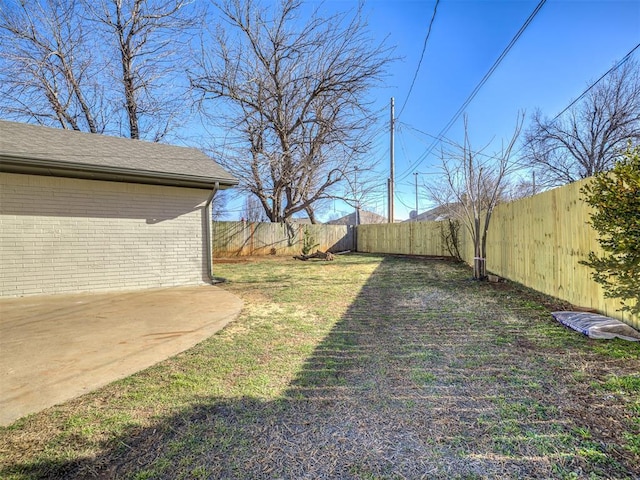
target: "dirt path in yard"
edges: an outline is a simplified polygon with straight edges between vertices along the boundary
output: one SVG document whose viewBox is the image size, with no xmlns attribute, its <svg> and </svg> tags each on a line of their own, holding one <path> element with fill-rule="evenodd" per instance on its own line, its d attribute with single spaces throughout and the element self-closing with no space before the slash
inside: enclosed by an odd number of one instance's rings
<svg viewBox="0 0 640 480">
<path fill-rule="evenodd" d="M 640 349 L 618 341 L 604 344 L 589 340 L 552 322 L 547 309 L 564 307 L 547 298 L 510 285 L 472 282 L 468 268 L 447 261 L 386 257 L 367 280 L 350 307 L 316 348 L 280 398 L 211 398 L 129 438 L 85 467 L 63 471 L 67 477 L 95 476 L 106 478 L 316 479 L 524 479 L 528 478 L 591 479 L 640 479 L 640 400 L 635 379 L 640 369 Z M 166 461 L 160 476 L 142 476 L 140 468 Z M 251 305 L 248 287 L 230 285 L 230 289 Z M 321 289 L 326 279 L 315 282 L 308 273 L 303 287 Z M 256 281 L 250 288 L 276 288 Z"/>
</svg>

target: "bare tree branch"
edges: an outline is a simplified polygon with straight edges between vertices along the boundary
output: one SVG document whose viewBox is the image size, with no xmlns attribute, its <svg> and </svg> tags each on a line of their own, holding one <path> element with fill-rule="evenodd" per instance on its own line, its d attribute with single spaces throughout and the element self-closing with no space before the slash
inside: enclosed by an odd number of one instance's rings
<svg viewBox="0 0 640 480">
<path fill-rule="evenodd" d="M 48 125 L 56 123 L 63 128 L 100 133 L 106 129 L 102 112 L 102 88 L 95 82 L 96 70 L 95 59 L 88 53 L 90 49 L 78 5 L 73 1 L 61 2 L 53 0 L 39 1 L 24 1 L 0 9 L 0 42 L 5 46 L 0 52 L 2 67 L 0 77 L 1 91 L 0 109 L 10 117 L 20 120 L 34 120 L 39 123 Z"/>
<path fill-rule="evenodd" d="M 129 137 L 135 139 L 150 137 L 154 142 L 164 138 L 172 127 L 179 110 L 184 109 L 184 93 L 175 88 L 175 81 L 169 81 L 169 76 L 184 74 L 187 67 L 185 51 L 189 49 L 186 37 L 197 24 L 196 12 L 187 9 L 191 2 L 184 0 L 85 0 L 85 5 L 90 14 L 90 21 L 102 28 L 106 41 L 106 56 L 119 64 L 120 74 L 113 77 L 122 88 Z"/>
<path fill-rule="evenodd" d="M 283 222 L 300 212 L 305 212 L 314 221 L 314 207 L 318 202 L 336 195 L 336 190 L 357 167 L 364 172 L 370 166 L 363 159 L 371 144 L 371 128 L 375 120 L 363 96 L 380 80 L 389 61 L 388 53 L 383 46 L 372 44 L 358 10 L 351 19 L 342 14 L 328 19 L 313 14 L 305 24 L 298 20 L 301 2 L 297 0 L 283 0 L 277 8 L 269 9 L 251 0 L 229 0 L 217 5 L 224 22 L 214 33 L 211 50 L 203 49 L 199 70 L 191 75 L 191 84 L 200 94 L 200 106 L 207 114 L 212 105 L 218 109 L 209 118 L 228 129 L 232 125 L 239 126 L 233 148 L 228 150 L 221 162 L 241 180 L 241 188 L 257 197 L 270 221 Z"/>
<path fill-rule="evenodd" d="M 540 112 L 536 112 L 533 117 L 533 127 L 526 133 L 526 139 L 528 162 L 536 170 L 540 183 L 546 186 L 554 186 L 572 182 L 608 170 L 630 143 L 640 143 L 640 68 L 637 62 L 629 60 L 618 70 L 613 71 L 607 78 L 590 90 L 583 100 L 562 116 L 551 120 L 543 118 Z"/>
<path fill-rule="evenodd" d="M 7 0 L 0 9 L 0 41 L 4 47 L 0 51 L 0 110 L 6 117 L 64 128 L 100 133 L 106 132 L 158 141 L 162 139 L 188 110 L 186 100 L 189 87 L 186 72 L 191 55 L 190 40 L 199 15 L 192 3 L 185 0 Z"/>
<path fill-rule="evenodd" d="M 486 278 L 486 248 L 487 234 L 494 208 L 504 199 L 509 176 L 516 167 L 512 154 L 522 128 L 523 117 L 521 114 L 518 119 L 512 136 L 499 152 L 489 155 L 482 153 L 487 147 L 477 151 L 473 150 L 469 141 L 467 116 L 464 117 L 465 138 L 463 144 L 454 149 L 442 152 L 442 176 L 440 181 L 426 186 L 431 199 L 446 209 L 448 217 L 459 220 L 469 233 L 474 245 L 474 278 L 481 279 Z"/>
</svg>

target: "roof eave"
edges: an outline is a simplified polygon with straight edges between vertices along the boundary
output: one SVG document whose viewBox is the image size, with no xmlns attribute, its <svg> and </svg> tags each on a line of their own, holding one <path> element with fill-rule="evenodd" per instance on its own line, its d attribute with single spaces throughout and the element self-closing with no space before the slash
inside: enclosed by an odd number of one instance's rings
<svg viewBox="0 0 640 480">
<path fill-rule="evenodd" d="M 171 186 L 208 189 L 216 187 L 223 189 L 231 188 L 239 183 L 236 179 L 207 177 L 133 169 L 105 166 L 83 165 L 74 163 L 39 159 L 29 159 L 5 155 L 0 155 L 0 171 L 8 173 L 15 173 L 84 179 Z"/>
</svg>

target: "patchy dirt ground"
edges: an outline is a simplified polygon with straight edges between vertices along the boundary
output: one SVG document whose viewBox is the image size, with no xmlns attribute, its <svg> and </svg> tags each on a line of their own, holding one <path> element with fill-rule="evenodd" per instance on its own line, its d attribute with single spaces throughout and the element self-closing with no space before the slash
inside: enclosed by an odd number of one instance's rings
<svg viewBox="0 0 640 480">
<path fill-rule="evenodd" d="M 280 359 L 287 348 L 296 349 L 314 323 L 330 317 L 343 301 L 345 309 L 313 346 L 306 345 L 307 353 L 277 394 L 232 394 L 230 389 L 198 397 L 187 407 L 106 441 L 107 448 L 82 458 L 70 454 L 65 461 L 33 462 L 23 470 L 34 477 L 87 478 L 342 479 L 543 479 L 638 479 L 640 470 L 640 345 L 620 341 L 594 342 L 555 323 L 547 312 L 569 306 L 516 285 L 483 283 L 470 280 L 470 271 L 464 266 L 447 261 L 398 257 L 346 256 L 330 263 L 267 260 L 266 272 L 255 271 L 260 262 L 224 265 L 219 274 L 230 279 L 225 287 L 242 296 L 249 307 L 227 336 L 229 342 L 256 329 L 254 308 L 267 303 L 277 339 L 268 349 L 256 346 L 248 335 L 233 348 L 254 352 L 255 361 L 229 373 L 227 383 L 250 378 L 255 392 L 272 387 L 274 380 L 259 369 Z M 294 313 L 303 320 L 293 330 L 277 319 Z M 18 474 L 15 465 L 0 472 Z"/>
</svg>

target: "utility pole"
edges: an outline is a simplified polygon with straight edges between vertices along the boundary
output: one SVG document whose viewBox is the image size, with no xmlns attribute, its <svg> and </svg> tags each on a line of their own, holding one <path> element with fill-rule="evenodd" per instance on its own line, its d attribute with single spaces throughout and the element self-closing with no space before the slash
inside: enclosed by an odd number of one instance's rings
<svg viewBox="0 0 640 480">
<path fill-rule="evenodd" d="M 394 121 L 395 123 L 394 114 L 394 99 L 395 98 L 391 97 L 390 106 L 390 166 L 389 189 L 389 212 L 388 219 L 389 223 L 394 223 L 394 186 L 395 178 L 394 151 Z"/>
<path fill-rule="evenodd" d="M 355 223 L 356 225 L 360 225 L 360 204 L 358 196 L 358 192 L 357 187 L 358 189 L 357 180 L 358 168 L 356 165 L 354 172 L 354 186 L 355 214 L 356 218 L 355 219 Z"/>
<path fill-rule="evenodd" d="M 386 198 L 384 198 L 383 203 L 383 212 L 386 211 L 388 215 L 388 210 L 389 190 L 389 185 L 390 181 L 388 177 L 385 182 L 385 186 Z M 388 218 L 387 216 L 387 220 L 388 222 Z"/>
<path fill-rule="evenodd" d="M 419 208 L 418 201 L 418 172 L 414 172 L 415 182 L 415 204 L 416 220 L 414 221 L 417 221 L 417 217 L 419 213 L 418 206 Z"/>
<path fill-rule="evenodd" d="M 535 195 L 536 193 L 536 184 L 535 171 L 532 171 L 532 194 Z"/>
</svg>

